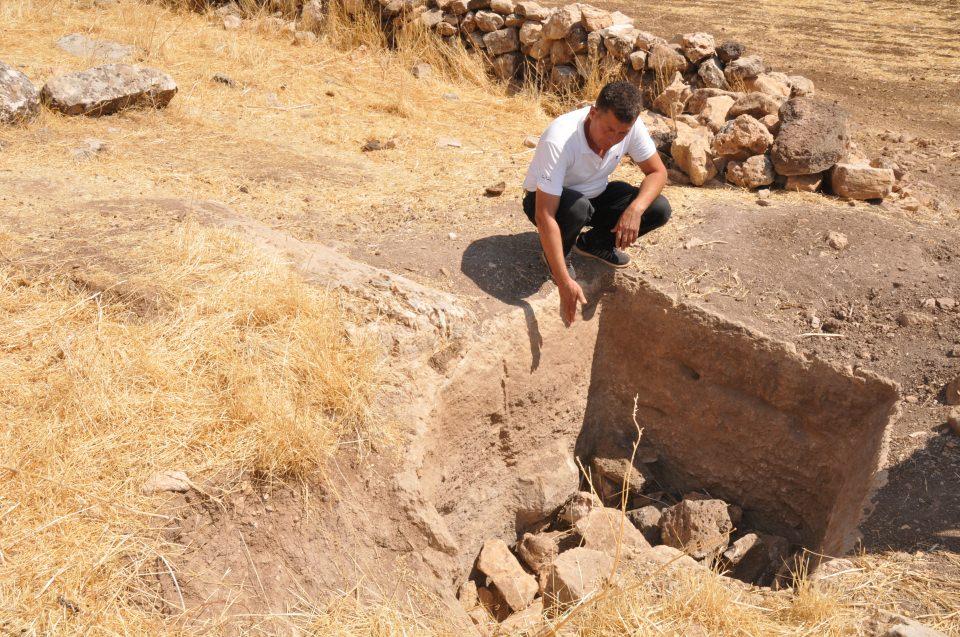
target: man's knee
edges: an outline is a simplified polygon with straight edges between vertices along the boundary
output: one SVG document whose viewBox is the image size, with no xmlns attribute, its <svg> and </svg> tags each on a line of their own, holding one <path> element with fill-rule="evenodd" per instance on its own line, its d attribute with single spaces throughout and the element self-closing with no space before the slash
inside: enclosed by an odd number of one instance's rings
<svg viewBox="0 0 960 637">
<path fill-rule="evenodd" d="M 594 209 L 589 199 L 576 191 L 565 189 L 561 198 L 557 214 L 558 220 L 565 222 L 577 224 L 581 226 L 587 223 L 593 215 Z"/>
<path fill-rule="evenodd" d="M 671 207 L 667 199 L 661 194 L 654 200 L 644 213 L 644 218 L 649 217 L 649 224 L 653 227 L 658 227 L 666 224 L 671 217 L 672 211 Z"/>
</svg>

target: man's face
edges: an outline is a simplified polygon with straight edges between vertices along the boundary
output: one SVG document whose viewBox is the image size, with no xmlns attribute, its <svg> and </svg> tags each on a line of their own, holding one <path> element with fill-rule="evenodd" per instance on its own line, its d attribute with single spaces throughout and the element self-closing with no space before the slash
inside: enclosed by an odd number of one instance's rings
<svg viewBox="0 0 960 637">
<path fill-rule="evenodd" d="M 590 112 L 589 130 L 591 141 L 599 146 L 601 150 L 605 151 L 622 141 L 632 128 L 633 122 L 624 123 L 611 111 L 597 109 L 594 105 Z"/>
</svg>

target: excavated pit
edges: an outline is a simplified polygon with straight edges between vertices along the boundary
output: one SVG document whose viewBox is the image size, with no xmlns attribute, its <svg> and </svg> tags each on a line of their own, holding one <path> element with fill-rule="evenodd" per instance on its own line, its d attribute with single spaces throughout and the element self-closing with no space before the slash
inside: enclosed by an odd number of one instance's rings
<svg viewBox="0 0 960 637">
<path fill-rule="evenodd" d="M 590 318 L 565 329 L 555 315 L 555 301 L 502 321 L 468 352 L 440 396 L 420 476 L 423 495 L 436 506 L 459 548 L 455 557 L 462 575 L 468 573 L 484 540 L 497 537 L 510 543 L 555 513 L 556 508 L 582 483 L 577 461 L 586 468 L 598 447 L 628 454 L 636 432 L 632 416 L 635 397 L 644 444 L 654 447 L 659 459 L 649 466 L 661 487 L 674 492 L 703 492 L 743 508 L 743 527 L 784 538 L 819 555 L 839 555 L 853 547 L 860 519 L 881 476 L 888 426 L 895 415 L 899 388 L 891 381 L 865 371 L 844 370 L 821 360 L 804 358 L 794 347 L 694 306 L 679 304 L 633 275 L 618 274 L 591 296 L 600 302 L 586 311 Z"/>
</svg>

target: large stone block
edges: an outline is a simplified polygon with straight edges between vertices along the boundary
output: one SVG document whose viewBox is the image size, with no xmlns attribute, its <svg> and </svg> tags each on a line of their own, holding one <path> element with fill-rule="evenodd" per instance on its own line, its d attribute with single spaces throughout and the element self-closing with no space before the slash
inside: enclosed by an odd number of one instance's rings
<svg viewBox="0 0 960 637">
<path fill-rule="evenodd" d="M 68 115 L 82 115 L 95 116 L 108 115 L 127 108 L 165 108 L 177 92 L 177 86 L 170 76 L 156 69 L 122 64 L 108 64 L 84 71 L 57 76 L 47 81 L 41 92 L 41 99 L 50 108 Z"/>
<path fill-rule="evenodd" d="M 18 124 L 31 120 L 39 114 L 40 100 L 39 92 L 24 74 L 0 62 L 0 125 Z"/>
</svg>

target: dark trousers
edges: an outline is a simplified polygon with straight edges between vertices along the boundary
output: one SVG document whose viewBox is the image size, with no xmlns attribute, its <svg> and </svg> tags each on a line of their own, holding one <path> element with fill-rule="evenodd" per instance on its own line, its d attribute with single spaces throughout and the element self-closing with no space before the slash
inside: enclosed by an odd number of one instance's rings
<svg viewBox="0 0 960 637">
<path fill-rule="evenodd" d="M 616 237 L 612 231 L 622 214 L 639 193 L 639 188 L 622 181 L 609 182 L 603 193 L 591 199 L 572 189 L 564 188 L 561 195 L 556 217 L 562 236 L 564 254 L 568 254 L 585 226 L 591 226 L 591 230 L 585 233 L 585 241 L 592 246 L 606 248 L 614 248 Z M 671 207 L 664 195 L 659 195 L 642 214 L 638 237 L 646 234 L 666 224 L 671 215 Z M 523 209 L 528 218 L 535 224 L 535 209 L 536 193 L 528 191 L 523 200 Z"/>
</svg>

